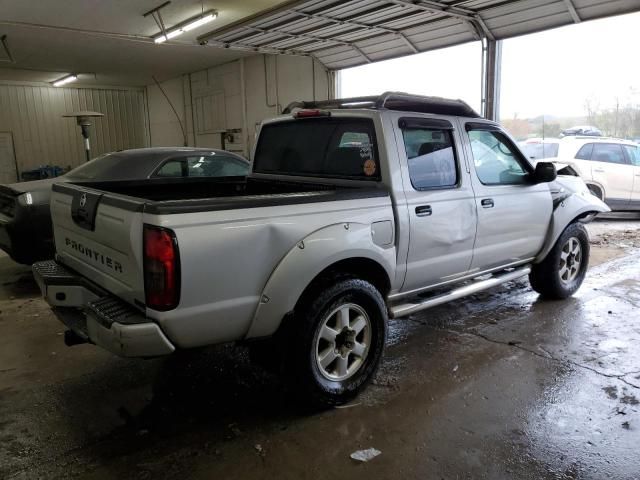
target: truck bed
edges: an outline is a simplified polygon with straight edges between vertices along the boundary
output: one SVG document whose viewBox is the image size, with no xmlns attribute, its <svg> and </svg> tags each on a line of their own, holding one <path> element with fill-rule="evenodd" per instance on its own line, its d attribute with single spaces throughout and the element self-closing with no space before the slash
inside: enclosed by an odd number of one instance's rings
<svg viewBox="0 0 640 480">
<path fill-rule="evenodd" d="M 357 182 L 355 187 L 314 183 L 267 180 L 242 177 L 222 180 L 202 179 L 185 179 L 53 184 L 51 207 L 57 256 L 64 265 L 134 307 L 144 308 L 145 300 L 143 265 L 143 237 L 145 225 L 154 225 L 174 231 L 181 253 L 180 268 L 189 274 L 181 277 L 183 288 L 182 307 L 196 301 L 189 297 L 211 281 L 210 275 L 205 279 L 197 272 L 204 266 L 226 264 L 225 271 L 252 271 L 250 294 L 243 296 L 245 314 L 255 308 L 259 289 L 263 288 L 274 267 L 298 241 L 320 228 L 346 221 L 371 223 L 371 218 L 391 218 L 391 200 L 387 191 L 370 182 Z M 215 286 L 221 305 L 227 300 L 234 301 L 236 293 L 224 293 L 230 285 Z"/>
<path fill-rule="evenodd" d="M 68 184 L 55 184 L 52 190 L 72 194 L 78 191 L 74 186 L 114 195 L 104 196 L 101 201 L 125 209 L 160 214 L 182 213 L 271 206 L 304 203 L 344 200 L 389 195 L 386 190 L 369 182 L 363 182 L 362 186 L 350 187 L 319 183 L 255 179 L 242 177 L 226 177 L 228 178 L 152 179 L 129 181 L 101 182 L 76 182 Z"/>
</svg>

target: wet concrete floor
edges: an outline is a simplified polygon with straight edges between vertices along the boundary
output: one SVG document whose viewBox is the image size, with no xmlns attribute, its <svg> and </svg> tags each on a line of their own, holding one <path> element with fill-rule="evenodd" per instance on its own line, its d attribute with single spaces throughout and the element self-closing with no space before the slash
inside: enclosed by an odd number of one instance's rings
<svg viewBox="0 0 640 480">
<path fill-rule="evenodd" d="M 602 220 L 591 225 L 594 263 L 580 292 L 564 302 L 541 301 L 523 280 L 391 324 L 386 356 L 374 383 L 352 404 L 331 411 L 311 412 L 296 405 L 278 379 L 248 362 L 245 350 L 227 345 L 154 360 L 123 360 L 88 345 L 66 348 L 62 341 L 63 329 L 40 298 L 28 270 L 0 256 L 0 478 L 17 479 L 47 478 L 234 479 L 325 479 L 329 478 L 422 479 L 440 478 L 537 479 L 640 479 L 640 220 Z M 348 454 L 372 446 L 383 453 L 366 464 L 356 464 Z"/>
</svg>

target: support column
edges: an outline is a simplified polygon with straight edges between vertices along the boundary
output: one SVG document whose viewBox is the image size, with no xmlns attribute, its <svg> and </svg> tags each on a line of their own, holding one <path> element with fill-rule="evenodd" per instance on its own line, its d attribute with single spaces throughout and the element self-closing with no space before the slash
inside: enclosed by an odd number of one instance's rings
<svg viewBox="0 0 640 480">
<path fill-rule="evenodd" d="M 499 121 L 499 108 L 501 81 L 502 47 L 502 41 L 497 40 L 483 39 L 482 66 L 482 115 L 489 120 Z"/>
</svg>

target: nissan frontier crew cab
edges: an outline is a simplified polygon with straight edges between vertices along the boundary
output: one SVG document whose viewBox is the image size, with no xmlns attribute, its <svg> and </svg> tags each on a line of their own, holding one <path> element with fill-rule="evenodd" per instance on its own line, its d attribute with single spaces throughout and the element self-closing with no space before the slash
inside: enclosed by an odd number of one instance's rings
<svg viewBox="0 0 640 480">
<path fill-rule="evenodd" d="M 252 157 L 252 172 L 247 178 L 187 179 L 178 183 L 160 180 L 57 184 L 53 187 L 51 210 L 57 254 L 56 260 L 34 264 L 35 279 L 57 316 L 69 329 L 65 337 L 68 344 L 90 342 L 124 357 L 156 357 L 180 350 L 226 342 L 245 342 L 262 355 L 277 361 L 300 394 L 318 404 L 335 405 L 352 399 L 375 374 L 384 348 L 388 318 L 401 317 L 528 275 L 533 289 L 548 298 L 564 299 L 579 289 L 588 268 L 589 242 L 583 223 L 609 208 L 589 192 L 580 177 L 557 177 L 554 165 L 540 161 L 534 168 L 499 124 L 483 119 L 462 101 L 387 92 L 379 97 L 293 103 L 280 116 L 262 123 Z"/>
</svg>

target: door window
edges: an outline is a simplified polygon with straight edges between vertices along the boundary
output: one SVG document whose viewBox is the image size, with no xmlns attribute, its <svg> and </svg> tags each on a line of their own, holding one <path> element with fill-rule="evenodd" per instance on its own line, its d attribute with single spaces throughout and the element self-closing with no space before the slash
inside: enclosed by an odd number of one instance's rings
<svg viewBox="0 0 640 480">
<path fill-rule="evenodd" d="M 504 133 L 496 130 L 469 130 L 468 133 L 474 160 L 475 169 L 480 182 L 486 185 L 504 185 L 523 184 L 527 182 L 527 171 L 521 163 L 517 149 Z"/>
<path fill-rule="evenodd" d="M 594 144 L 593 148 L 592 157 L 591 157 L 593 161 L 621 164 L 627 164 L 620 144 Z"/>
<path fill-rule="evenodd" d="M 632 164 L 636 166 L 640 166 L 640 148 L 638 147 L 633 146 L 629 145 L 623 145 L 623 148 L 627 154 L 629 160 Z"/>
<path fill-rule="evenodd" d="M 178 160 L 172 160 L 167 162 L 158 170 L 154 176 L 165 178 L 173 178 L 186 176 L 186 166 L 183 158 Z"/>
<path fill-rule="evenodd" d="M 589 143 L 582 146 L 577 153 L 575 157 L 577 159 L 587 160 L 591 160 L 592 156 L 593 148 L 594 143 Z"/>
<path fill-rule="evenodd" d="M 416 190 L 424 190 L 434 188 L 442 188 L 453 187 L 458 184 L 458 171 L 452 136 L 450 131 L 430 128 L 402 128 L 403 136 L 408 165 L 410 179 L 413 186 Z"/>
<path fill-rule="evenodd" d="M 213 177 L 236 176 L 244 176 L 248 174 L 248 164 L 228 156 L 216 154 L 217 155 L 206 155 L 185 157 L 168 161 L 158 170 L 154 176 L 165 178 L 188 177 Z"/>
<path fill-rule="evenodd" d="M 248 174 L 248 165 L 230 157 L 216 154 L 209 156 L 187 157 L 187 169 L 189 177 L 212 177 L 235 176 L 243 176 Z"/>
</svg>

